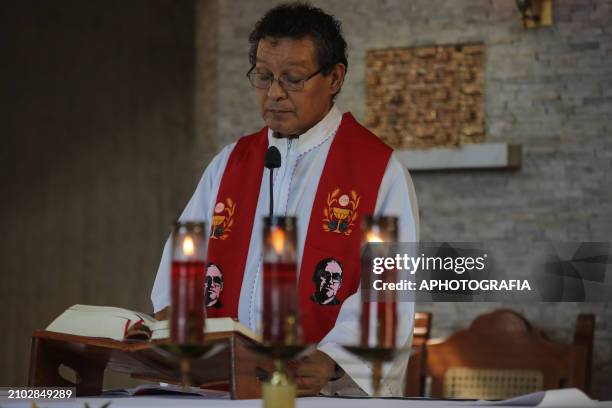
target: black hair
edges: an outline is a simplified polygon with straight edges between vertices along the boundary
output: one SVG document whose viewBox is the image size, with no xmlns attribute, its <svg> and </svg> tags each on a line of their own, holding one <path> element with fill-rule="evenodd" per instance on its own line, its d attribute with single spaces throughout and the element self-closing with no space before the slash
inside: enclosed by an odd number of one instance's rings
<svg viewBox="0 0 612 408">
<path fill-rule="evenodd" d="M 312 281 L 316 283 L 320 281 L 321 276 L 325 271 L 325 270 L 329 263 L 334 262 L 338 264 L 341 270 L 342 270 L 342 265 L 339 261 L 332 257 L 329 257 L 319 261 L 315 267 L 315 272 L 312 277 Z"/>
<path fill-rule="evenodd" d="M 255 65 L 257 49 L 260 40 L 267 37 L 274 38 L 284 38 L 301 39 L 307 37 L 311 37 L 315 44 L 318 63 L 324 75 L 329 74 L 336 63 L 343 63 L 348 72 L 347 45 L 342 33 L 341 23 L 335 18 L 322 10 L 307 3 L 297 2 L 278 5 L 267 12 L 255 25 L 249 36 L 250 49 L 249 58 L 251 65 Z"/>
</svg>

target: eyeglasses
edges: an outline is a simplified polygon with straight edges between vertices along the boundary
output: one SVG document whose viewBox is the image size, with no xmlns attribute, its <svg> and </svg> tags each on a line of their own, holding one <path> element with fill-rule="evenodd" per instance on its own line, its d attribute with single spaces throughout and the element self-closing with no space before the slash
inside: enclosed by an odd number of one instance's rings
<svg viewBox="0 0 612 408">
<path fill-rule="evenodd" d="M 298 77 L 286 74 L 276 78 L 270 73 L 262 73 L 254 72 L 255 66 L 253 66 L 246 75 L 248 78 L 252 86 L 258 89 L 269 89 L 275 79 L 285 91 L 300 91 L 304 89 L 304 83 L 317 75 L 317 74 L 321 73 L 324 68 L 322 68 L 307 77 Z"/>
<path fill-rule="evenodd" d="M 342 280 L 342 274 L 337 272 L 331 273 L 329 271 L 325 271 L 321 274 L 321 278 L 327 282 L 341 282 Z"/>
<path fill-rule="evenodd" d="M 210 287 L 214 284 L 220 286 L 223 282 L 221 277 L 217 276 L 214 277 L 208 276 L 206 278 L 206 284 Z"/>
</svg>

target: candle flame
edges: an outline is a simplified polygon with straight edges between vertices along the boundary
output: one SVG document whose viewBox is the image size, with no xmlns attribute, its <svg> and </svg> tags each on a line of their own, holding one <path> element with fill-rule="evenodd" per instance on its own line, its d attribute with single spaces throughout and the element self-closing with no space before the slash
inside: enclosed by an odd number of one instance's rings
<svg viewBox="0 0 612 408">
<path fill-rule="evenodd" d="M 271 244 L 277 254 L 281 254 L 283 251 L 285 244 L 285 232 L 280 228 L 274 228 L 271 232 L 270 238 Z"/>
<path fill-rule="evenodd" d="M 186 236 L 183 241 L 182 250 L 183 248 L 183 254 L 186 256 L 191 256 L 194 254 L 195 250 L 194 242 L 191 236 Z"/>
<path fill-rule="evenodd" d="M 384 241 L 380 235 L 376 232 L 369 230 L 366 235 L 366 239 L 368 243 L 380 243 L 384 242 Z"/>
</svg>

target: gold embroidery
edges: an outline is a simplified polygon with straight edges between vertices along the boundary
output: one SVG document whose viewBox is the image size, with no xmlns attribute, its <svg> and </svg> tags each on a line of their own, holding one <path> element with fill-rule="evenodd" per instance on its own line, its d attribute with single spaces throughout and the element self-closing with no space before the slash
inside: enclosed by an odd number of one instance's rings
<svg viewBox="0 0 612 408">
<path fill-rule="evenodd" d="M 353 190 L 348 194 L 341 194 L 340 188 L 336 188 L 333 192 L 328 194 L 327 201 L 327 205 L 323 211 L 323 230 L 327 232 L 333 232 L 346 235 L 350 235 L 356 219 L 358 215 L 358 209 L 361 197 Z"/>
<path fill-rule="evenodd" d="M 236 207 L 236 203 L 229 196 L 225 201 L 225 204 L 222 200 L 215 205 L 212 221 L 210 239 L 218 239 L 225 240 L 229 237 L 229 233 L 232 231 L 231 228 L 234 222 L 234 215 Z"/>
</svg>

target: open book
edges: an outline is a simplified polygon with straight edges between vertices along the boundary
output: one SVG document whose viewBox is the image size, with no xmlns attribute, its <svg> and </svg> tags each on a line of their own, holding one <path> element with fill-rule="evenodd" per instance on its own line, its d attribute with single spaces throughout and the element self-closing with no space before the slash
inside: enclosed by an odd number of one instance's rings
<svg viewBox="0 0 612 408">
<path fill-rule="evenodd" d="M 198 396 L 207 398 L 224 399 L 229 398 L 229 392 L 210 389 L 204 389 L 196 387 L 187 387 L 170 384 L 165 384 L 161 385 L 155 384 L 143 384 L 133 388 L 105 390 L 101 395 L 105 397 L 130 396 L 155 396 L 159 395 L 172 396 L 172 395 L 179 396 Z"/>
<path fill-rule="evenodd" d="M 169 320 L 159 321 L 144 313 L 137 312 L 126 309 L 114 307 L 83 305 L 78 304 L 70 307 L 54 320 L 45 330 L 49 331 L 82 336 L 108 338 L 120 341 L 127 340 L 151 340 L 164 339 L 170 337 L 170 331 Z M 256 341 L 262 341 L 260 336 L 239 322 L 231 318 L 207 318 L 205 322 L 205 332 L 209 333 L 228 332 L 238 332 Z"/>
</svg>

